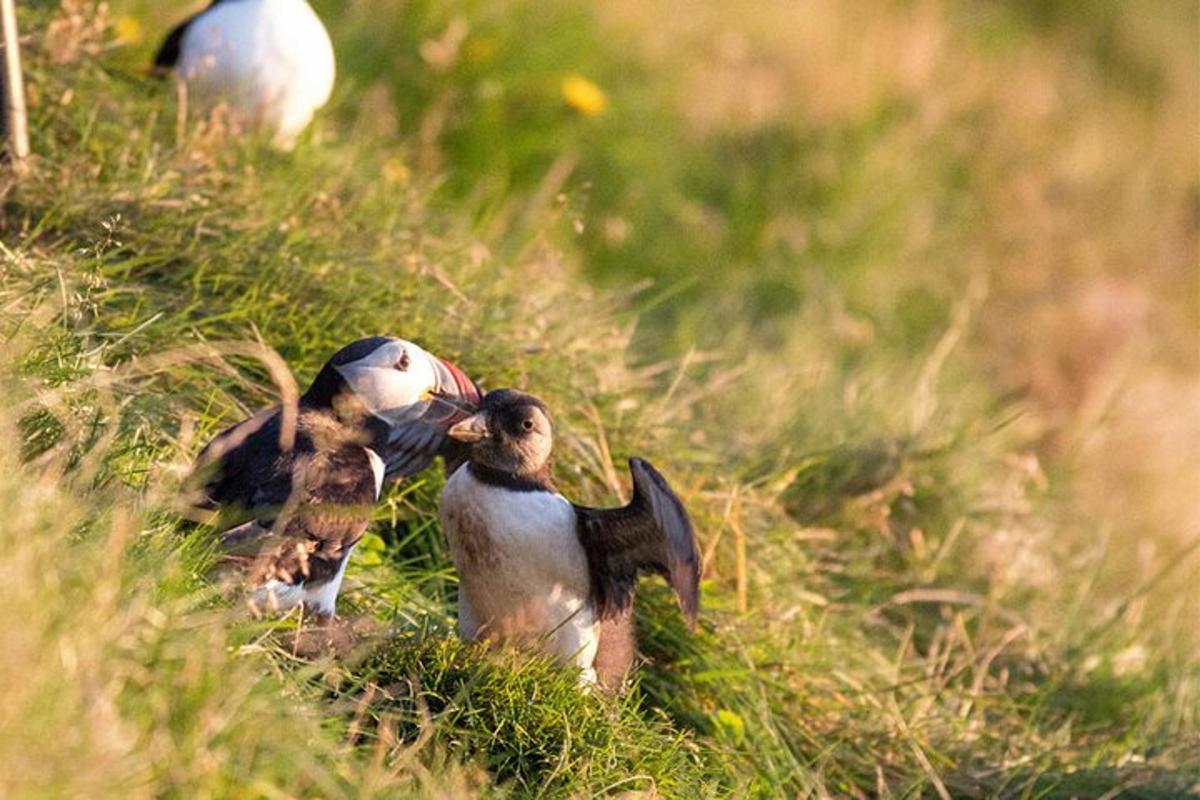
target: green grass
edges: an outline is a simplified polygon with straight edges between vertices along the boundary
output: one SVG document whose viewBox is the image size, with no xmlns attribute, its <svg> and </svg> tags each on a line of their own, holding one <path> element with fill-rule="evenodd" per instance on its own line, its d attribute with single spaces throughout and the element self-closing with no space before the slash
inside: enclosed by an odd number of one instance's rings
<svg viewBox="0 0 1200 800">
<path fill-rule="evenodd" d="M 641 790 L 665 796 L 849 796 L 1176 797 L 1200 790 L 1200 516 L 1186 503 L 1195 489 L 1197 281 L 1196 66 L 1194 9 L 1172 2 L 1027 9 L 969 2 L 810 5 L 801 19 L 784 7 L 698 4 L 684 14 L 654 4 L 502 1 L 316 3 L 337 43 L 341 80 L 333 103 L 291 155 L 221 137 L 220 120 L 194 118 L 180 130 L 170 89 L 140 75 L 155 38 L 185 9 L 123 0 L 108 15 L 127 36 L 137 18 L 143 40 L 120 44 L 85 3 L 76 19 L 50 1 L 21 6 L 36 158 L 23 178 L 0 182 L 0 335 L 4 336 L 2 433 L 22 446 L 0 451 L 0 602 L 10 617 L 0 642 L 0 795 L 589 797 Z M 211 434 L 279 395 L 266 364 L 220 353 L 221 341 L 261 341 L 280 352 L 302 384 L 341 343 L 381 331 L 418 340 L 491 386 L 518 385 L 547 399 L 559 425 L 556 473 L 568 497 L 613 503 L 625 455 L 651 458 L 685 495 L 706 554 L 701 631 L 688 636 L 665 589 L 648 580 L 639 595 L 639 638 L 647 663 L 623 700 L 580 695 L 571 675 L 535 658 L 459 644 L 452 635 L 455 578 L 436 519 L 437 471 L 389 491 L 350 570 L 342 605 L 363 640 L 352 654 L 309 661 L 295 657 L 296 619 L 253 622 L 208 579 L 212 543 L 180 522 L 173 502 L 190 460 Z M 565 103 L 561 81 L 572 74 L 595 81 L 609 105 L 591 117 Z"/>
</svg>

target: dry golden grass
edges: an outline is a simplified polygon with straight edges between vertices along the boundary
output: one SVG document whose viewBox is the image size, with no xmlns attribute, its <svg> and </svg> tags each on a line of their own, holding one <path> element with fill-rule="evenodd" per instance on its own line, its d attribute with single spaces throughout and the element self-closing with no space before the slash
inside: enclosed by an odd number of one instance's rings
<svg viewBox="0 0 1200 800">
<path fill-rule="evenodd" d="M 0 330 L 16 344 L 4 370 L 25 458 L 1 453 L 0 602 L 14 614 L 0 661 L 0 789 L 12 794 L 341 795 L 482 792 L 579 797 L 639 789 L 663 796 L 1104 796 L 1178 797 L 1199 782 L 1200 515 L 1193 497 L 1200 481 L 1200 183 L 1194 149 L 1200 114 L 1195 8 L 1181 2 L 1016 5 L 975 2 L 749 3 L 321 2 L 342 58 L 339 98 L 293 157 L 229 143 L 221 114 L 177 120 L 171 92 L 135 77 L 154 39 L 189 6 L 122 0 L 106 18 L 79 2 L 26 8 L 37 159 L 26 182 L 1 188 Z M 213 430 L 278 397 L 269 374 L 251 361 L 176 363 L 145 377 L 136 368 L 184 345 L 234 339 L 268 342 L 303 377 L 344 340 L 384 330 L 419 339 L 460 361 L 489 385 L 519 385 L 547 397 L 563 427 L 557 472 L 569 495 L 604 503 L 623 494 L 621 457 L 640 453 L 665 467 L 698 519 L 705 559 L 706 631 L 687 638 L 662 594 L 648 588 L 639 618 L 649 663 L 634 697 L 616 708 L 580 699 L 564 673 L 447 640 L 454 582 L 435 522 L 436 474 L 388 495 L 348 580 L 347 607 L 384 631 L 358 660 L 307 666 L 290 655 L 291 620 L 265 632 L 230 617 L 203 579 L 204 547 L 181 543 L 167 506 L 188 459 Z"/>
</svg>

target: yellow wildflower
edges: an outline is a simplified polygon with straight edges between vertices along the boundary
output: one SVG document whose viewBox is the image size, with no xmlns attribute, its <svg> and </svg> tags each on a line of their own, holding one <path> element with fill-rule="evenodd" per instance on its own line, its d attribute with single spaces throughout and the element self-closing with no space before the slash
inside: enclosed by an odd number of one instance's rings
<svg viewBox="0 0 1200 800">
<path fill-rule="evenodd" d="M 115 32 L 118 39 L 122 42 L 131 44 L 135 44 L 141 41 L 144 37 L 144 30 L 140 21 L 135 17 L 126 15 L 118 18 L 115 24 Z"/>
<path fill-rule="evenodd" d="M 563 80 L 562 87 L 563 97 L 568 106 L 585 116 L 595 116 L 605 111 L 608 104 L 608 98 L 604 91 L 595 83 L 580 75 L 570 75 Z"/>
</svg>

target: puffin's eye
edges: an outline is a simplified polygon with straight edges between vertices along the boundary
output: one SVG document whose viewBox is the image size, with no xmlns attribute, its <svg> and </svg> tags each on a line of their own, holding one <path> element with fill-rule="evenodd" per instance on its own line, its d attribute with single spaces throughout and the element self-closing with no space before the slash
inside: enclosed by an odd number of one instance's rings
<svg viewBox="0 0 1200 800">
<path fill-rule="evenodd" d="M 401 371 L 407 371 L 410 364 L 410 358 L 406 350 L 401 355 L 399 359 L 394 366 L 395 369 Z"/>
<path fill-rule="evenodd" d="M 534 427 L 534 422 L 532 418 L 527 418 L 522 421 L 522 428 L 526 431 L 531 431 Z"/>
</svg>

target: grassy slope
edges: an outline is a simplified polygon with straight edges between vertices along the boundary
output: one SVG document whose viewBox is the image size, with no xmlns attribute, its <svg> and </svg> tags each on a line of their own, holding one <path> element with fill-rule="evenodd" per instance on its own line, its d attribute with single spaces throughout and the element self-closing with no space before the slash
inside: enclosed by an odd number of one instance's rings
<svg viewBox="0 0 1200 800">
<path fill-rule="evenodd" d="M 868 15 L 817 2 L 798 20 L 765 5 L 746 15 L 698 4 L 682 15 L 642 4 L 376 3 L 322 4 L 339 47 L 343 77 L 333 109 L 292 156 L 222 142 L 219 120 L 195 120 L 181 134 L 164 88 L 134 75 L 148 44 L 110 48 L 110 36 L 43 4 L 25 10 L 38 162 L 4 197 L 2 296 L 10 427 L 19 425 L 28 466 L 6 453 L 1 597 L 15 624 L 4 633 L 0 758 L 6 793 L 233 793 L 354 795 L 507 791 L 565 797 L 655 787 L 664 795 L 920 793 L 1095 795 L 1115 786 L 1171 797 L 1197 782 L 1198 686 L 1196 515 L 1172 504 L 1195 475 L 1195 457 L 1170 446 L 1191 431 L 1196 315 L 1195 166 L 1178 160 L 1197 115 L 1193 57 L 1169 3 L 1132 13 L 1101 3 L 1080 19 L 962 4 L 880 6 Z M 448 638 L 453 581 L 435 519 L 436 473 L 392 492 L 351 575 L 346 602 L 375 633 L 352 659 L 311 665 L 289 656 L 293 623 L 241 622 L 205 584 L 203 539 L 179 540 L 169 501 L 192 453 L 218 427 L 276 396 L 265 368 L 251 360 L 189 361 L 140 374 L 133 359 L 204 341 L 258 338 L 279 350 L 303 381 L 339 342 L 392 330 L 454 358 L 490 386 L 521 385 L 544 395 L 563 421 L 558 472 L 566 493 L 599 503 L 614 496 L 610 464 L 635 451 L 665 465 L 700 520 L 707 553 L 705 632 L 688 639 L 660 588 L 647 584 L 639 622 L 649 664 L 635 693 L 618 705 L 576 695 L 570 677 L 537 662 L 461 646 Z M 588 118 L 562 104 L 561 77 L 579 71 L 608 90 L 610 109 Z M 113 3 L 126 36 L 154 34 L 176 15 L 151 3 Z M 736 531 L 747 536 L 747 614 L 737 608 Z M 1147 403 L 1166 424 L 1136 424 Z M 649 276 L 655 288 L 631 295 L 622 288 Z"/>
</svg>

